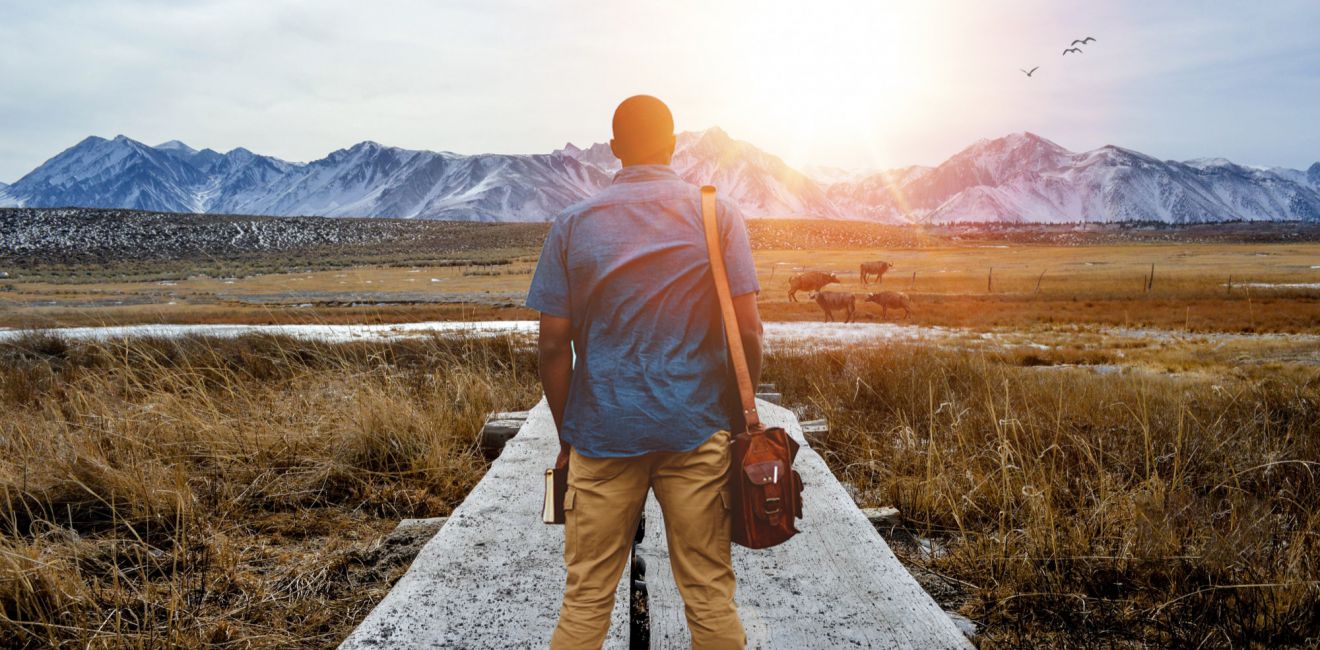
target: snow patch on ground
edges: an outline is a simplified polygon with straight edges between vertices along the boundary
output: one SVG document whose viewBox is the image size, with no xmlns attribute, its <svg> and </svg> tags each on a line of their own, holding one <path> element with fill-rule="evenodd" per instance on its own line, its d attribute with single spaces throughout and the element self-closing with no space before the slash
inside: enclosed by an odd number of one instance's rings
<svg viewBox="0 0 1320 650">
<path fill-rule="evenodd" d="M 276 334 L 331 342 L 376 339 L 391 339 L 460 334 L 483 336 L 534 334 L 539 330 L 537 321 L 432 321 L 400 324 L 328 325 L 232 325 L 216 324 L 194 325 L 145 325 L 61 328 L 48 331 L 73 339 L 113 339 L 129 337 L 236 336 L 247 334 Z M 767 347 L 790 346 L 797 348 L 836 348 L 898 340 L 944 339 L 962 332 L 946 328 L 878 323 L 769 322 L 765 324 Z M 0 342 L 20 335 L 27 330 L 0 329 Z"/>
<path fill-rule="evenodd" d="M 765 341 L 767 351 L 804 351 L 861 348 L 895 342 L 937 343 L 980 349 L 987 347 L 1049 349 L 1055 344 L 1083 334 L 1160 341 L 1218 342 L 1240 340 L 1286 340 L 1292 342 L 1320 342 L 1320 335 L 1298 334 L 1203 333 L 1136 328 L 1103 328 L 1073 332 L 979 331 L 946 327 L 883 323 L 766 322 Z M 186 325 L 145 325 L 57 328 L 46 331 L 71 339 L 92 339 L 101 340 L 140 337 L 165 337 L 204 336 L 235 337 L 247 334 L 285 335 L 297 338 L 330 342 L 416 338 L 435 336 L 532 336 L 539 330 L 537 321 L 436 321 L 394 324 L 252 325 L 222 324 Z M 33 330 L 0 328 L 0 342 L 11 340 Z"/>
<path fill-rule="evenodd" d="M 1231 286 L 1264 289 L 1320 289 L 1320 283 L 1238 283 Z M 1226 284 L 1220 286 L 1230 286 Z"/>
</svg>

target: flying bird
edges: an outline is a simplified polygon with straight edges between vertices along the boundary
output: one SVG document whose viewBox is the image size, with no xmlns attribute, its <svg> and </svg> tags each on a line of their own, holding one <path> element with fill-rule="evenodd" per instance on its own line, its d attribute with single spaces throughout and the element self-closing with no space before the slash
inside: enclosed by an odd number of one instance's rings
<svg viewBox="0 0 1320 650">
<path fill-rule="evenodd" d="M 1030 71 L 1022 69 L 1020 69 L 1027 77 L 1031 77 L 1034 72 L 1040 67 L 1038 66 L 1034 67 L 1030 70 Z"/>
<path fill-rule="evenodd" d="M 1083 39 L 1075 40 L 1070 45 L 1075 46 L 1079 44 L 1088 44 L 1092 42 L 1097 40 L 1093 37 L 1088 36 Z"/>
<path fill-rule="evenodd" d="M 1073 47 L 1063 51 L 1062 55 L 1065 55 L 1071 52 L 1084 53 L 1083 51 L 1078 48 L 1074 47 Z"/>
</svg>

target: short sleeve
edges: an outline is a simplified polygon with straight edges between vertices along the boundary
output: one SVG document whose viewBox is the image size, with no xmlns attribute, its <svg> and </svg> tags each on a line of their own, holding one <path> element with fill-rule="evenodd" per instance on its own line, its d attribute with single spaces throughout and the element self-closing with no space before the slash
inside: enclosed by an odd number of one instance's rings
<svg viewBox="0 0 1320 650">
<path fill-rule="evenodd" d="M 724 256 L 732 296 L 740 296 L 745 294 L 759 292 L 760 288 L 752 255 L 745 221 L 739 209 L 732 202 L 720 202 L 723 208 L 723 217 L 720 221 L 721 233 L 725 252 Z"/>
<path fill-rule="evenodd" d="M 546 237 L 526 299 L 526 306 L 548 315 L 564 318 L 570 318 L 570 299 L 567 266 L 567 247 L 563 233 L 564 229 L 563 220 L 557 220 Z"/>
</svg>

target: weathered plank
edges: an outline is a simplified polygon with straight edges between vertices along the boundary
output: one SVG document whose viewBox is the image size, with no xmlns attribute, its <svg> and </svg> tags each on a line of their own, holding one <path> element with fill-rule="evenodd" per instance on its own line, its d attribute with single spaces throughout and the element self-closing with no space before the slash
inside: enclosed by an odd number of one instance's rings
<svg viewBox="0 0 1320 650">
<path fill-rule="evenodd" d="M 558 449 L 551 416 L 544 400 L 530 413 L 522 433 L 512 438 L 490 468 L 431 541 L 424 546 L 405 575 L 340 647 L 347 649 L 463 648 L 467 649 L 546 648 L 556 620 L 566 578 L 562 559 L 563 527 L 541 524 L 544 469 L 551 463 Z M 607 647 L 626 648 L 627 608 L 617 605 Z M 626 602 L 621 588 L 618 601 Z"/>
<path fill-rule="evenodd" d="M 480 433 L 482 449 L 492 456 L 499 453 L 507 442 L 517 434 L 525 423 L 528 417 L 528 412 L 524 411 L 517 412 L 497 412 L 489 415 Z"/>
<path fill-rule="evenodd" d="M 900 524 L 902 520 L 900 512 L 895 508 L 891 506 L 883 506 L 874 508 L 863 508 L 862 513 L 873 526 L 879 525 L 896 526 Z"/>
<path fill-rule="evenodd" d="M 827 435 L 829 430 L 827 421 L 824 419 L 818 419 L 800 422 L 800 428 L 805 439 L 811 444 L 815 444 Z"/>
<path fill-rule="evenodd" d="M 556 441 L 548 409 L 543 400 L 446 525 L 422 550 L 409 571 L 341 647 L 346 648 L 483 648 L 546 647 L 555 622 L 565 575 L 562 563 L 562 527 L 539 524 L 544 469 L 555 455 Z M 967 648 L 970 644 L 898 561 L 817 454 L 804 444 L 796 466 L 804 477 L 806 510 L 800 536 L 775 549 L 757 551 L 735 548 L 739 609 L 749 635 L 749 648 Z M 689 643 L 680 600 L 668 564 L 661 513 L 653 497 L 647 503 L 648 532 L 640 554 L 647 559 L 653 648 L 687 648 Z M 619 589 L 607 648 L 626 648 L 626 571 Z M 783 427 L 802 442 L 802 431 L 789 410 L 761 401 L 763 420 Z"/>
</svg>

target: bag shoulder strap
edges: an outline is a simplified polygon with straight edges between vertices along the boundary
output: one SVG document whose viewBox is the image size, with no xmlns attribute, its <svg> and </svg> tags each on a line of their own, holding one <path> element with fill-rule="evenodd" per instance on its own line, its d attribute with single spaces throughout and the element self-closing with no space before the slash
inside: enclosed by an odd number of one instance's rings
<svg viewBox="0 0 1320 650">
<path fill-rule="evenodd" d="M 736 375 L 739 394 L 745 422 L 749 431 L 759 431 L 763 428 L 756 408 L 754 388 L 752 384 L 735 312 L 717 224 L 716 188 L 707 184 L 701 188 L 702 213 L 707 247 L 721 310 L 724 329 L 732 364 Z"/>
</svg>

